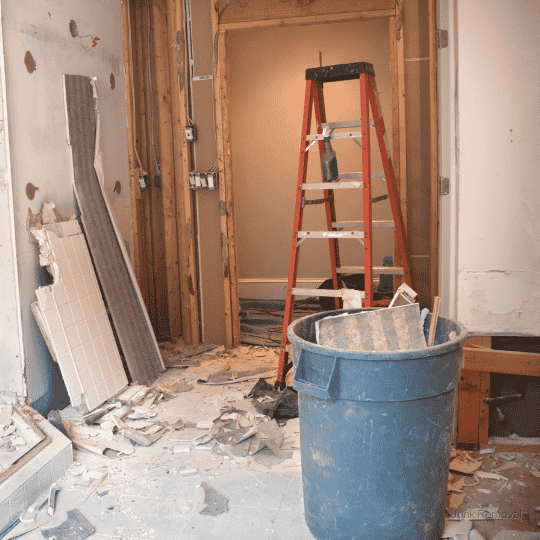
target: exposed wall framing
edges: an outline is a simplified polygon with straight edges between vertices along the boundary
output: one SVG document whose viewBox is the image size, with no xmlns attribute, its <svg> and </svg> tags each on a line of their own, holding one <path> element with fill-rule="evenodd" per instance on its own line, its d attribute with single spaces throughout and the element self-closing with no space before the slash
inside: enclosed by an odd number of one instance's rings
<svg viewBox="0 0 540 540">
<path fill-rule="evenodd" d="M 136 248 L 134 258 L 137 275 L 153 326 L 158 336 L 174 338 L 182 335 L 187 342 L 199 345 L 199 313 L 192 197 L 188 187 L 187 174 L 190 169 L 190 150 L 183 134 L 183 126 L 186 125 L 187 92 L 184 53 L 186 45 L 183 30 L 182 2 L 175 0 L 130 0 L 123 3 L 126 77 L 128 108 L 128 129 L 130 141 L 130 168 L 132 183 L 133 227 Z M 145 179 L 148 189 L 140 189 L 139 178 L 146 173 Z"/>
<path fill-rule="evenodd" d="M 130 78 L 134 96 L 131 113 L 136 143 L 130 149 L 136 220 L 134 227 L 138 250 L 135 254 L 138 274 L 153 321 L 158 332 L 164 311 L 168 316 L 167 327 L 172 319 L 182 312 L 182 334 L 189 342 L 198 343 L 200 322 L 197 285 L 197 260 L 193 203 L 187 180 L 192 164 L 191 149 L 183 134 L 183 126 L 188 123 L 189 100 L 188 67 L 185 59 L 187 43 L 184 28 L 183 2 L 179 0 L 130 0 L 130 10 L 125 10 L 130 18 L 132 32 L 131 55 L 135 62 L 125 59 L 133 74 Z M 303 4 L 279 0 L 251 0 L 248 5 L 222 0 L 212 0 L 213 67 L 216 133 L 220 182 L 220 216 L 226 345 L 232 347 L 240 344 L 240 332 L 235 222 L 227 82 L 227 32 L 258 28 L 296 26 L 379 19 L 388 19 L 391 49 L 392 119 L 393 162 L 398 182 L 402 211 L 409 240 L 408 214 L 415 221 L 408 207 L 411 189 L 417 189 L 407 182 L 407 141 L 411 127 L 406 124 L 406 105 L 409 83 L 405 81 L 406 60 L 423 60 L 405 58 L 405 24 L 409 29 L 420 24 L 421 4 L 391 0 L 341 0 Z M 428 0 L 430 7 L 430 128 L 432 133 L 430 149 L 431 190 L 430 215 L 430 247 L 429 286 L 424 301 L 430 302 L 437 289 L 438 229 L 438 206 L 437 61 L 438 49 L 434 0 Z M 137 190 L 138 167 L 148 172 L 151 184 L 157 172 L 153 151 L 169 154 L 166 175 L 161 164 L 161 180 L 167 183 L 166 189 L 158 192 L 153 185 L 150 192 Z M 149 85 L 153 85 L 157 121 L 152 125 Z M 411 4 L 410 23 L 403 16 Z M 149 5 L 151 10 L 150 27 L 146 13 Z M 180 331 L 173 321 L 172 332 Z M 161 45 L 166 35 L 167 50 Z M 150 143 L 154 133 L 154 150 Z M 178 296 L 176 282 L 181 292 Z"/>
</svg>

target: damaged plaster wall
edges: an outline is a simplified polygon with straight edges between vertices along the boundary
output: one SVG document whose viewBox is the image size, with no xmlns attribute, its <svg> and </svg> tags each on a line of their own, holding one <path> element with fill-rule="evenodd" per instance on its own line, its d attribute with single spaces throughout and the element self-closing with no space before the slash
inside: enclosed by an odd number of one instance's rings
<svg viewBox="0 0 540 540">
<path fill-rule="evenodd" d="M 540 153 L 538 149 L 540 130 L 537 112 L 540 108 L 540 68 L 536 53 L 540 48 L 540 3 L 523 0 L 514 1 L 510 10 L 486 0 L 458 3 L 459 178 L 457 318 L 471 330 L 488 332 L 501 331 L 540 333 L 540 190 L 538 180 L 540 169 Z"/>
<path fill-rule="evenodd" d="M 63 73 L 76 74 L 96 77 L 100 95 L 102 151 L 107 193 L 122 235 L 132 253 L 131 207 L 128 162 L 121 3 L 98 0 L 92 2 L 53 0 L 3 0 L 1 4 L 6 64 L 7 99 L 11 129 L 10 134 L 13 186 L 15 235 L 18 254 L 18 272 L 29 403 L 35 403 L 37 410 L 45 410 L 54 399 L 60 379 L 30 311 L 30 303 L 35 300 L 35 289 L 45 284 L 43 270 L 39 267 L 37 246 L 32 241 L 27 229 L 28 212 L 39 213 L 44 202 L 53 202 L 64 217 L 77 213 L 71 180 L 71 165 L 64 110 Z M 29 182 L 38 188 L 31 200 L 26 187 Z M 120 194 L 112 192 L 117 180 L 123 185 Z M 74 20 L 76 27 L 69 23 Z"/>
</svg>

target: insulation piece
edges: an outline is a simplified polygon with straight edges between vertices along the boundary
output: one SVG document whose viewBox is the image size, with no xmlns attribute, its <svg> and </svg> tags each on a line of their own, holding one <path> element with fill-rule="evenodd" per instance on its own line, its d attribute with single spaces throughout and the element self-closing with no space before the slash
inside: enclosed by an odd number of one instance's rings
<svg viewBox="0 0 540 540">
<path fill-rule="evenodd" d="M 53 285 L 42 287 L 36 290 L 37 301 L 31 307 L 39 327 L 54 359 L 58 362 L 72 405 L 86 412 L 92 410 L 124 388 L 128 382 L 101 295 L 84 237 L 76 220 L 47 225 L 33 235 L 38 238 L 41 252 L 40 264 L 55 268 Z M 66 235 L 59 238 L 57 232 Z"/>
<path fill-rule="evenodd" d="M 64 75 L 65 102 L 68 127 L 68 141 L 72 152 L 74 188 L 86 236 L 96 269 L 132 379 L 139 384 L 151 384 L 165 368 L 130 262 L 108 203 L 104 189 L 104 172 L 99 144 L 99 110 L 97 106 L 95 87 L 89 77 L 74 75 Z"/>
</svg>

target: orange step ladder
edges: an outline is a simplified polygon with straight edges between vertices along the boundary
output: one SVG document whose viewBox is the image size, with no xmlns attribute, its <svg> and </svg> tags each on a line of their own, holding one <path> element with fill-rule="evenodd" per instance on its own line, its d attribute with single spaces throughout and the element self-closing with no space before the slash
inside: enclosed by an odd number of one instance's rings
<svg viewBox="0 0 540 540">
<path fill-rule="evenodd" d="M 373 307 L 373 274 L 392 274 L 403 275 L 406 283 L 412 287 L 409 257 L 404 226 L 393 168 L 389 155 L 384 123 L 381 113 L 373 65 L 365 62 L 353 63 L 306 69 L 306 88 L 293 233 L 283 328 L 277 377 L 275 385 L 276 389 L 285 389 L 285 375 L 293 365 L 289 361 L 287 329 L 292 321 L 295 295 L 335 297 L 335 308 L 340 309 L 342 296 L 340 275 L 348 273 L 365 273 L 364 307 Z M 322 169 L 325 137 L 331 139 L 351 138 L 362 148 L 362 172 L 338 174 L 336 180 L 319 183 L 306 182 L 308 150 L 318 141 Z M 329 239 L 332 278 L 334 290 L 310 289 L 298 289 L 296 285 L 300 244 L 306 239 Z M 360 80 L 361 121 L 327 122 L 323 94 L 323 83 L 356 80 Z M 403 267 L 373 267 L 373 241 L 372 234 L 374 226 L 394 226 L 396 242 Z M 353 222 L 337 222 L 334 201 L 335 189 L 363 189 L 363 221 Z M 338 243 L 339 239 L 356 239 L 364 245 L 364 266 L 341 267 Z M 318 204 L 325 204 L 327 231 L 302 231 L 302 224 L 304 207 Z M 372 203 L 386 198 L 390 199 L 393 221 L 372 222 Z M 370 127 L 375 129 L 385 173 L 371 171 Z M 386 180 L 389 195 L 371 199 L 371 179 L 380 177 Z M 305 193 L 312 190 L 323 190 L 324 199 L 307 199 Z M 313 107 L 316 115 L 317 135 L 311 135 L 310 131 Z M 361 127 L 361 132 L 333 132 L 338 129 Z M 372 115 L 370 122 L 370 104 Z"/>
</svg>

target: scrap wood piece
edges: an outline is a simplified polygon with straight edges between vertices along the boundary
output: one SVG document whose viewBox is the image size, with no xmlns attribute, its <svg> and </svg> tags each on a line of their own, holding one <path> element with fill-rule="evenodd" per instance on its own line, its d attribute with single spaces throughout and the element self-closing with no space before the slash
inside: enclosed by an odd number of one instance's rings
<svg viewBox="0 0 540 540">
<path fill-rule="evenodd" d="M 463 461 L 459 458 L 454 458 L 450 463 L 449 469 L 455 472 L 471 475 L 478 469 L 482 466 L 481 462 L 468 461 L 470 462 Z"/>
<path fill-rule="evenodd" d="M 170 358 L 176 360 L 181 360 L 187 358 L 189 358 L 200 355 L 204 353 L 220 347 L 221 346 L 210 344 L 204 344 L 190 351 L 186 351 L 182 353 L 178 353 L 170 354 Z"/>
<path fill-rule="evenodd" d="M 477 471 L 475 474 L 478 478 L 483 479 L 504 480 L 508 480 L 507 478 L 501 475 L 495 473 L 489 472 Z"/>
<path fill-rule="evenodd" d="M 448 507 L 457 510 L 461 505 L 464 501 L 467 495 L 464 493 L 451 493 L 449 497 L 449 502 Z"/>
<path fill-rule="evenodd" d="M 99 112 L 96 87 L 90 77 L 64 74 L 64 91 L 68 132 L 68 142 L 71 150 L 73 178 L 76 198 L 80 209 L 86 238 L 126 361 L 132 380 L 142 384 L 151 384 L 165 368 L 157 341 L 125 247 L 97 174 L 103 178 L 100 149 L 96 139 Z"/>
<path fill-rule="evenodd" d="M 74 509 L 67 512 L 68 519 L 59 526 L 41 531 L 44 538 L 54 540 L 83 540 L 89 537 L 95 533 L 95 528 L 90 523 L 82 514 L 78 509 Z"/>
<path fill-rule="evenodd" d="M 255 378 L 269 378 L 274 376 L 278 373 L 276 369 L 269 371 L 266 369 L 257 370 L 250 372 L 220 372 L 210 375 L 207 381 L 201 380 L 197 381 L 200 383 L 210 385 L 217 385 L 234 384 L 254 379 Z M 249 375 L 239 375 L 243 373 L 249 373 Z"/>
<path fill-rule="evenodd" d="M 204 503 L 206 506 L 203 510 L 198 513 L 206 515 L 216 516 L 229 511 L 228 502 L 228 498 L 223 495 L 218 491 L 207 483 L 203 481 L 200 486 L 204 488 L 205 496 Z"/>
</svg>

